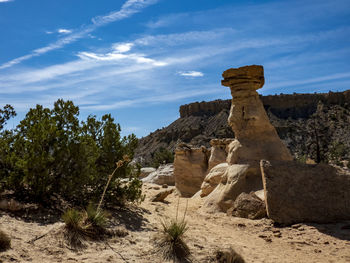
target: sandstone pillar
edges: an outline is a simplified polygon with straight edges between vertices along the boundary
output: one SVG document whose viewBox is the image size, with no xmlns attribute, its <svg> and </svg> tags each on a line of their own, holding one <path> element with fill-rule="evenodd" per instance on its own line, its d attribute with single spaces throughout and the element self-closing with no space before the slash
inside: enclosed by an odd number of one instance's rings
<svg viewBox="0 0 350 263">
<path fill-rule="evenodd" d="M 237 163 L 248 163 L 259 168 L 259 163 L 261 159 L 274 160 L 292 160 L 292 156 L 287 148 L 280 139 L 275 129 L 270 122 L 262 103 L 256 90 L 262 88 L 264 84 L 264 71 L 262 66 L 253 65 L 239 68 L 226 70 L 222 75 L 223 76 L 222 85 L 230 87 L 232 98 L 232 102 L 228 122 L 235 134 L 236 139 L 240 142 L 241 147 L 237 147 L 237 142 L 232 143 L 231 149 L 237 151 L 236 158 L 228 162 L 232 164 Z"/>
</svg>

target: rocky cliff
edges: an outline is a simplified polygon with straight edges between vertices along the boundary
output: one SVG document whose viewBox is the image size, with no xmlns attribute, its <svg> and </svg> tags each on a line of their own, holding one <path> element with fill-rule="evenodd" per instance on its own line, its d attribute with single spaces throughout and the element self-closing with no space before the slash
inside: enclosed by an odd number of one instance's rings
<svg viewBox="0 0 350 263">
<path fill-rule="evenodd" d="M 326 135 L 321 138 L 324 142 L 322 145 L 324 151 L 331 149 L 344 152 L 348 155 L 347 149 L 350 149 L 350 90 L 342 92 L 334 92 L 314 94 L 285 94 L 264 96 L 260 96 L 262 102 L 271 122 L 276 129 L 278 134 L 296 158 L 304 156 L 313 157 L 312 149 L 314 148 L 313 135 L 317 130 Z M 140 161 L 145 164 L 150 162 L 154 153 L 161 148 L 165 148 L 171 151 L 173 151 L 177 142 L 183 142 L 198 146 L 202 145 L 209 147 L 209 140 L 216 138 L 233 138 L 234 134 L 229 126 L 227 121 L 229 114 L 231 104 L 231 100 L 217 100 L 208 102 L 197 102 L 180 106 L 180 118 L 175 121 L 163 129 L 159 129 L 145 137 L 141 138 L 135 156 Z M 323 145 L 326 141 L 329 145 Z M 310 141 L 308 146 L 306 140 Z"/>
</svg>

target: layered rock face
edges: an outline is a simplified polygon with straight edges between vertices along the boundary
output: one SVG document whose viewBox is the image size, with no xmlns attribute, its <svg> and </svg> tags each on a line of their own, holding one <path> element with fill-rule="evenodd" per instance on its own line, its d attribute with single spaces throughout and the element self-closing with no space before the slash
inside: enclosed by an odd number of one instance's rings
<svg viewBox="0 0 350 263">
<path fill-rule="evenodd" d="M 226 70 L 223 75 L 222 85 L 230 87 L 232 96 L 232 103 L 228 122 L 235 134 L 236 139 L 229 143 L 227 159 L 228 167 L 222 177 L 220 183 L 208 196 L 203 209 L 209 211 L 226 211 L 233 206 L 235 200 L 242 192 L 249 193 L 263 188 L 259 165 L 260 159 L 279 160 L 292 160 L 292 157 L 288 150 L 279 138 L 275 129 L 271 124 L 265 111 L 262 103 L 256 90 L 261 88 L 264 84 L 264 75 L 262 66 L 253 65 L 239 68 Z"/>
<path fill-rule="evenodd" d="M 350 174 L 325 164 L 312 165 L 302 164 L 297 162 L 281 161 L 267 161 L 261 160 L 261 167 L 264 186 L 266 207 L 268 216 L 276 222 L 283 224 L 290 224 L 302 222 L 307 222 L 326 223 L 350 219 Z"/>
<path fill-rule="evenodd" d="M 209 152 L 206 147 L 196 148 L 192 148 L 186 145 L 180 145 L 175 151 L 174 169 L 175 185 L 178 191 L 182 196 L 186 197 L 190 197 L 200 190 L 201 186 L 206 174 L 208 167 Z"/>
</svg>

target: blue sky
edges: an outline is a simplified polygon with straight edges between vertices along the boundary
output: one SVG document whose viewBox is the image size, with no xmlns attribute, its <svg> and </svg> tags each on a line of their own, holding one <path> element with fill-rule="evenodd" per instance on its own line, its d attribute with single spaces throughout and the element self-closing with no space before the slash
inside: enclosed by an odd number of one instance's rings
<svg viewBox="0 0 350 263">
<path fill-rule="evenodd" d="M 102 0 L 98 1 L 86 0 L 0 0 L 0 107 L 9 104 L 14 105 L 19 117 L 9 122 L 9 128 L 14 127 L 30 108 L 39 104 L 49 107 L 59 98 L 73 100 L 80 108 L 82 119 L 91 114 L 99 116 L 110 112 L 122 126 L 123 134 L 134 133 L 140 137 L 169 124 L 179 117 L 178 109 L 180 105 L 196 101 L 230 98 L 229 88 L 220 86 L 221 73 L 228 68 L 254 64 L 264 65 L 266 82 L 260 93 L 267 94 L 342 91 L 350 88 L 350 0 L 293 0 L 289 1 L 245 0 L 238 1 L 220 0 Z"/>
</svg>

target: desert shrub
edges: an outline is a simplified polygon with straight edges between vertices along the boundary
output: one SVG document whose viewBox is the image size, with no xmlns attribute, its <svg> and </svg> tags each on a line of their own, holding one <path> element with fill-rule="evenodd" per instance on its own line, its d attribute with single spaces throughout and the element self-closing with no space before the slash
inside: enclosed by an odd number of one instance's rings
<svg viewBox="0 0 350 263">
<path fill-rule="evenodd" d="M 82 212 L 75 209 L 68 209 L 62 216 L 62 218 L 65 224 L 65 236 L 68 242 L 72 247 L 77 248 L 82 247 L 83 245 L 83 241 L 85 240 L 88 235 L 88 231 L 89 231 L 88 227 L 85 223 L 85 219 Z"/>
<path fill-rule="evenodd" d="M 0 251 L 4 251 L 10 248 L 11 246 L 11 240 L 9 236 L 4 232 L 1 229 L 0 232 Z"/>
<path fill-rule="evenodd" d="M 161 164 L 172 163 L 174 160 L 174 156 L 173 152 L 170 151 L 165 148 L 161 147 L 155 152 L 154 152 L 152 160 L 152 165 L 153 167 L 158 168 Z"/>
<path fill-rule="evenodd" d="M 122 159 L 126 155 L 130 156 L 127 163 L 116 172 L 111 180 L 106 196 L 106 203 L 120 204 L 126 201 L 141 201 L 141 183 L 137 178 L 129 164 L 137 144 L 137 139 L 134 134 L 124 137 L 120 135 L 121 130 L 119 124 L 115 123 L 110 114 L 106 114 L 99 120 L 94 116 L 90 116 L 83 122 L 79 122 L 79 109 L 72 102 L 59 99 L 54 104 L 53 110 L 39 105 L 29 111 L 14 131 L 1 131 L 0 138 L 0 186 L 12 190 L 20 197 L 24 196 L 45 204 L 50 204 L 50 195 L 57 194 L 73 204 L 85 206 L 88 200 L 96 201 L 101 195 L 108 179 L 108 175 L 113 169 L 117 161 Z M 7 107 L 9 112 L 4 116 L 0 110 L 0 126 L 12 115 L 11 108 Z M 129 178 L 129 183 L 121 183 L 123 178 Z"/>
<path fill-rule="evenodd" d="M 162 256 L 166 260 L 172 260 L 175 262 L 184 262 L 189 261 L 190 251 L 187 245 L 184 240 L 184 236 L 188 229 L 187 224 L 185 220 L 186 210 L 183 217 L 180 221 L 177 216 L 177 214 L 175 219 L 165 220 L 161 222 L 162 226 L 162 230 L 156 240 L 158 251 Z M 177 212 L 178 215 L 178 209 Z"/>
</svg>

